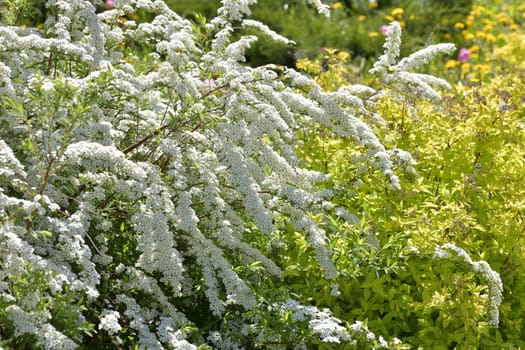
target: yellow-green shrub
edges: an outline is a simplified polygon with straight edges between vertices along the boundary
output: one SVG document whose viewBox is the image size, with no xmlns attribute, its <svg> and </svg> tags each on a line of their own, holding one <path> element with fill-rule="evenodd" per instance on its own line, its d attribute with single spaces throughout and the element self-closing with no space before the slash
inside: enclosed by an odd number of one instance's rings
<svg viewBox="0 0 525 350">
<path fill-rule="evenodd" d="M 324 224 L 338 226 L 340 234 L 330 237 L 337 264 L 347 272 L 338 279 L 340 296 L 333 296 L 329 285 L 318 278 L 319 271 L 312 267 L 306 271 L 307 281 L 298 279 L 293 266 L 310 266 L 304 246 L 299 241 L 285 260 L 287 281 L 297 289 L 298 294 L 310 297 L 312 304 L 330 307 L 336 316 L 351 323 L 357 319 L 367 319 L 370 329 L 388 338 L 396 336 L 412 346 L 428 349 L 500 348 L 511 349 L 525 346 L 525 282 L 520 277 L 525 267 L 525 176 L 525 109 L 523 98 L 525 72 L 514 66 L 505 66 L 507 73 L 498 75 L 488 83 L 471 87 L 459 85 L 456 90 L 445 95 L 440 105 L 418 101 L 401 101 L 386 96 L 376 107 L 387 123 L 376 125 L 390 149 L 399 148 L 410 151 L 417 160 L 417 177 L 407 171 L 400 191 L 391 191 L 378 171 L 355 162 L 360 150 L 351 143 L 325 137 L 322 129 L 318 134 L 306 135 L 304 146 L 298 151 L 311 167 L 331 173 L 330 185 L 337 189 L 334 201 L 362 220 L 355 226 L 342 225 L 336 217 Z M 465 264 L 434 259 L 435 246 L 452 243 L 468 252 L 474 261 L 485 260 L 499 273 L 503 282 L 503 302 L 499 310 L 499 327 L 489 326 L 488 283 Z M 327 71 L 320 70 L 317 79 L 328 90 L 344 84 L 344 67 L 337 63 Z M 505 61 L 513 63 L 523 50 L 517 45 L 504 49 L 516 56 Z M 305 68 L 315 69 L 315 62 L 305 62 Z M 358 173 L 365 174 L 364 182 L 356 182 Z M 508 43 L 519 43 L 519 39 L 510 37 Z"/>
<path fill-rule="evenodd" d="M 506 36 L 507 45 L 496 49 L 491 57 L 493 59 L 501 65 L 502 61 L 508 64 L 510 64 L 517 68 L 525 69 L 525 33 L 521 32 L 516 32 L 510 34 Z"/>
</svg>

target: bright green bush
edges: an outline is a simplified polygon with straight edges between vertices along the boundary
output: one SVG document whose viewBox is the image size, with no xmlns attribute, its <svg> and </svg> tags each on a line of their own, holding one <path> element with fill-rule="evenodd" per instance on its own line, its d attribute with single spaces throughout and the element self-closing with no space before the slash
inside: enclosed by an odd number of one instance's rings
<svg viewBox="0 0 525 350">
<path fill-rule="evenodd" d="M 521 69 L 525 69 L 525 47 L 522 45 L 525 41 L 525 33 L 521 32 L 512 33 L 507 35 L 505 39 L 507 43 L 507 45 L 497 49 L 488 57 L 500 66 L 505 66 L 510 64 L 513 67 Z"/>
<path fill-rule="evenodd" d="M 302 295 L 311 295 L 312 302 L 330 306 L 336 316 L 349 322 L 358 319 L 367 319 L 370 329 L 386 337 L 396 336 L 415 347 L 430 349 L 469 349 L 516 348 L 525 346 L 525 327 L 523 323 L 525 284 L 519 276 L 525 267 L 524 219 L 525 201 L 525 108 L 523 104 L 524 72 L 506 64 L 503 72 L 489 83 L 469 88 L 459 85 L 438 104 L 385 96 L 375 107 L 385 120 L 375 125 L 390 149 L 410 150 L 418 164 L 406 164 L 401 191 L 391 191 L 377 171 L 358 161 L 359 153 L 351 143 L 324 136 L 322 130 L 306 135 L 300 151 L 307 165 L 331 173 L 330 185 L 336 188 L 334 201 L 360 218 L 360 224 L 340 226 L 337 217 L 324 224 L 337 226 L 339 234 L 331 236 L 331 244 L 337 256 L 336 261 L 347 273 L 338 280 L 340 296 L 331 296 L 329 285 L 319 280 L 315 268 L 305 272 L 309 278 L 305 284 L 294 271 L 297 261 L 308 259 L 298 246 L 287 257 L 289 265 L 287 277 Z M 489 304 L 490 282 L 459 261 L 436 260 L 435 247 L 451 242 L 470 254 L 473 260 L 485 260 L 500 274 L 504 287 L 498 327 L 490 326 L 491 308 Z M 335 57 L 327 72 L 319 70 L 315 78 L 329 90 L 342 85 L 346 77 L 344 67 Z M 516 53 L 516 57 L 506 57 L 507 62 L 514 63 L 522 50 L 517 36 L 500 52 Z M 303 61 L 303 68 L 314 74 L 321 63 Z M 361 181 L 355 174 L 365 175 Z"/>
</svg>

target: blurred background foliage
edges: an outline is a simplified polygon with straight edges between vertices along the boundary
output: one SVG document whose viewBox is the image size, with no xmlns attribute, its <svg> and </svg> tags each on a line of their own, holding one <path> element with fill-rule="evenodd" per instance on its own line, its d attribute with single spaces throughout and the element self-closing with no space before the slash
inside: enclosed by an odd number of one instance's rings
<svg viewBox="0 0 525 350">
<path fill-rule="evenodd" d="M 384 40 L 383 26 L 396 19 L 403 28 L 403 42 L 401 55 L 405 56 L 426 46 L 440 42 L 454 42 L 458 48 L 464 47 L 470 50 L 472 60 L 466 64 L 452 58 L 447 62 L 446 73 L 454 78 L 485 78 L 490 72 L 492 67 L 483 64 L 477 58 L 496 47 L 501 47 L 504 41 L 502 36 L 523 23 L 523 5 L 520 0 L 359 0 L 324 1 L 332 7 L 330 20 L 320 16 L 306 0 L 263 0 L 252 6 L 252 17 L 264 23 L 277 32 L 295 41 L 295 45 L 277 44 L 270 39 L 262 37 L 253 46 L 247 56 L 247 63 L 254 66 L 271 63 L 295 67 L 298 60 L 319 58 L 325 55 L 324 49 L 345 51 L 350 55 L 346 61 L 352 71 L 364 73 L 381 53 Z M 0 0 L 0 17 L 10 12 L 15 14 L 9 21 L 15 25 L 41 26 L 48 15 L 45 5 L 46 0 Z M 221 0 L 166 0 L 167 4 L 176 12 L 199 23 L 201 17 L 212 18 L 221 4 Z M 139 17 L 131 19 L 141 22 L 150 18 L 147 13 L 139 12 Z M 99 5 L 97 11 L 107 10 L 107 5 Z M 21 9 L 19 11 L 5 11 L 8 7 Z M 25 18 L 17 16 L 16 13 L 28 13 Z M 30 4 L 31 11 L 21 11 Z"/>
<path fill-rule="evenodd" d="M 295 46 L 276 45 L 261 38 L 248 55 L 249 64 L 258 65 L 270 62 L 289 66 L 293 66 L 297 58 L 312 58 L 318 54 L 320 48 L 327 47 L 340 49 L 350 52 L 358 65 L 363 65 L 363 60 L 368 62 L 381 55 L 383 42 L 380 28 L 393 20 L 399 20 L 405 28 L 404 48 L 408 52 L 434 42 L 434 35 L 450 30 L 441 23 L 441 19 L 447 17 L 452 24 L 465 16 L 470 10 L 472 0 L 449 1 L 445 0 L 380 0 L 376 1 L 362 0 L 350 0 L 325 2 L 331 5 L 332 13 L 329 20 L 318 15 L 313 7 L 307 4 L 307 0 L 264 0 L 253 6 L 253 17 L 269 25 L 272 29 L 296 42 Z M 210 18 L 220 5 L 220 1 L 216 0 L 197 2 L 186 0 L 168 0 L 167 2 L 176 12 L 192 17 L 196 12 Z"/>
<path fill-rule="evenodd" d="M 262 38 L 254 46 L 248 56 L 248 62 L 252 65 L 271 63 L 293 66 L 297 58 L 307 57 L 312 58 L 318 54 L 320 48 L 327 47 L 346 50 L 357 60 L 371 61 L 381 54 L 383 41 L 379 29 L 394 19 L 400 21 L 405 28 L 404 48 L 408 51 L 413 51 L 435 41 L 436 34 L 451 32 L 454 23 L 467 15 L 470 10 L 472 0 L 451 1 L 447 0 L 359 0 L 325 1 L 333 9 L 329 20 L 317 14 L 314 8 L 304 0 L 263 0 L 252 7 L 252 17 L 265 23 L 272 29 L 296 42 L 295 46 L 278 45 Z M 178 13 L 188 18 L 195 19 L 198 14 L 211 19 L 221 5 L 220 0 L 195 1 L 191 0 L 166 0 L 167 4 Z M 27 18 L 15 18 L 11 21 L 15 25 L 27 24 L 36 26 L 42 23 L 47 16 L 45 5 L 46 0 L 8 0 L 0 2 L 0 7 L 13 6 L 19 7 L 30 2 L 32 11 Z M 448 18 L 450 26 L 442 23 L 442 18 Z M 103 5 L 98 7 L 99 12 L 107 8 Z"/>
</svg>

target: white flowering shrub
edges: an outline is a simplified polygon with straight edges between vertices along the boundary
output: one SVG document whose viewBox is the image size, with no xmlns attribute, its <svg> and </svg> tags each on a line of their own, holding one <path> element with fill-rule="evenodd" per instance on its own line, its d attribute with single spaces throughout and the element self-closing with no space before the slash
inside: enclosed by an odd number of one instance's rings
<svg viewBox="0 0 525 350">
<path fill-rule="evenodd" d="M 381 171 L 393 189 L 400 186 L 393 169 L 394 161 L 366 123 L 368 100 L 380 93 L 369 89 L 342 88 L 335 92 L 325 93 L 313 80 L 293 70 L 269 65 L 253 68 L 243 65 L 244 52 L 257 37 L 231 34 L 248 26 L 279 41 L 290 42 L 260 23 L 245 19 L 254 0 L 225 0 L 216 17 L 208 23 L 191 23 L 170 10 L 162 0 L 116 0 L 112 10 L 97 13 L 96 4 L 82 0 L 47 0 L 49 17 L 42 28 L 19 27 L 6 15 L 0 28 L 0 250 L 0 335 L 8 349 L 36 345 L 45 349 L 63 349 L 107 347 L 152 349 L 173 348 L 191 349 L 204 344 L 230 349 L 253 346 L 241 337 L 249 327 L 266 330 L 267 338 L 256 340 L 265 347 L 278 335 L 257 317 L 247 320 L 263 304 L 255 291 L 282 274 L 269 255 L 251 246 L 250 238 L 263 235 L 271 238 L 284 224 L 305 235 L 327 280 L 339 276 L 326 243 L 326 233 L 310 215 L 331 211 L 330 192 L 317 187 L 328 175 L 303 169 L 294 151 L 298 131 L 322 124 L 337 136 L 348 138 L 367 148 L 366 158 Z M 326 311 L 296 306 L 293 316 L 307 338 L 292 345 L 309 344 L 310 339 L 334 343 L 351 340 L 352 331 Z M 424 87 L 428 97 L 436 96 L 427 83 L 444 84 L 440 80 L 424 78 L 402 70 L 416 67 L 418 62 L 401 61 L 391 75 L 400 29 L 393 23 L 386 55 L 376 67 L 385 77 Z M 128 20 L 137 9 L 147 14 L 148 22 Z M 254 280 L 252 266 L 258 266 L 264 277 Z M 413 56 L 413 61 L 424 60 L 435 51 Z M 286 294 L 269 301 L 284 305 Z M 327 8 L 318 1 L 311 1 L 324 14 Z M 369 334 L 383 346 L 388 342 Z"/>
</svg>

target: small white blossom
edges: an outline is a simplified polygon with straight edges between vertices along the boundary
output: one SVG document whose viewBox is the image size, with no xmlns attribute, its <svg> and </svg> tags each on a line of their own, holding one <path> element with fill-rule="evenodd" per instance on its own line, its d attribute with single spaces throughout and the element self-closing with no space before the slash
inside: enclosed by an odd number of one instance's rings
<svg viewBox="0 0 525 350">
<path fill-rule="evenodd" d="M 384 45 L 385 52 L 379 58 L 370 70 L 370 73 L 385 73 L 394 65 L 398 58 L 400 53 L 401 37 L 401 27 L 399 23 L 394 21 L 388 27 L 385 44 Z"/>
<path fill-rule="evenodd" d="M 322 3 L 322 1 L 320 0 L 308 0 L 309 3 L 316 7 L 317 11 L 322 15 L 328 18 L 330 17 L 330 13 L 329 9 L 330 7 L 326 4 Z"/>
<path fill-rule="evenodd" d="M 251 27 L 256 29 L 260 31 L 264 34 L 268 36 L 273 40 L 277 42 L 280 42 L 284 44 L 294 44 L 294 42 L 280 35 L 272 30 L 266 25 L 258 21 L 246 19 L 242 21 L 242 25 L 246 27 Z"/>
<path fill-rule="evenodd" d="M 339 284 L 335 283 L 334 283 L 330 285 L 331 289 L 330 294 L 331 296 L 335 296 L 336 297 L 340 295 L 339 286 Z"/>
<path fill-rule="evenodd" d="M 100 330 L 105 330 L 110 334 L 115 334 L 120 332 L 122 328 L 119 323 L 118 321 L 120 317 L 120 314 L 116 311 L 107 310 L 103 310 L 101 319 L 99 324 L 98 327 Z"/>
</svg>

